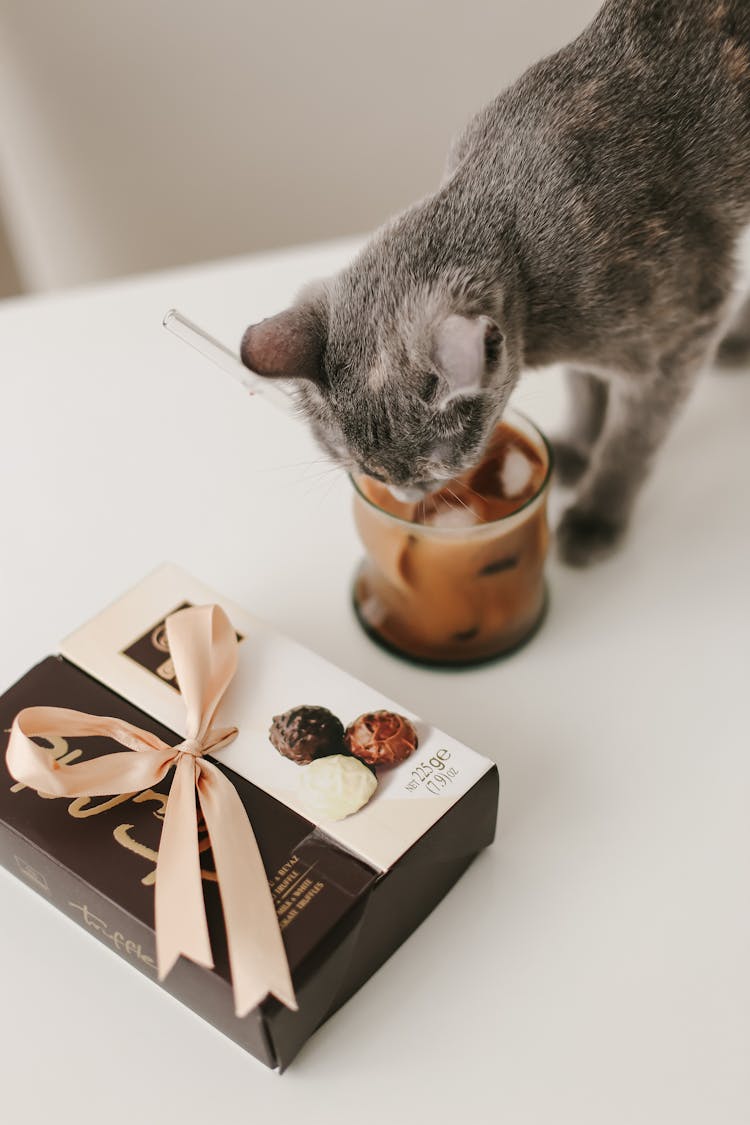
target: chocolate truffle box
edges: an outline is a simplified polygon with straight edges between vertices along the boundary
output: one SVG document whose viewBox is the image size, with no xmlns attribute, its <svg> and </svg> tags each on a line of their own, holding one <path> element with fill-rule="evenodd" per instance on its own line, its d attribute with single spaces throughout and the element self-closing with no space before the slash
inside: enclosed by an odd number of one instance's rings
<svg viewBox="0 0 750 1125">
<path fill-rule="evenodd" d="M 173 566 L 162 567 L 63 642 L 60 655 L 43 659 L 0 698 L 0 863 L 88 932 L 267 1065 L 284 1070 L 317 1027 L 336 1012 L 419 925 L 495 833 L 499 779 L 495 764 L 426 724 L 378 692 L 252 617 Z M 4 750 L 18 712 L 49 720 L 29 733 L 31 755 L 40 753 L 53 781 L 80 765 L 95 775 L 121 748 L 95 725 L 81 738 L 53 725 L 51 708 L 69 708 L 90 716 L 109 716 L 118 730 L 129 729 L 177 766 L 140 790 L 98 789 L 98 795 L 58 796 L 9 768 Z M 199 797 L 195 883 L 207 923 L 208 959 L 194 956 L 187 947 L 171 969 L 163 966 L 162 855 L 173 844 L 177 804 L 195 821 L 195 796 L 180 797 L 178 779 L 195 774 Z M 173 622 L 187 606 L 218 606 L 236 653 L 236 668 L 215 712 L 209 708 L 207 751 L 197 744 L 186 707 L 189 693 L 177 655 Z M 248 891 L 267 899 L 272 931 L 293 988 L 292 1002 L 272 988 L 238 1016 L 238 956 L 231 925 L 243 911 L 242 886 L 246 875 Z M 219 790 L 229 788 L 240 817 L 249 821 L 260 855 L 255 869 L 245 853 L 221 844 L 200 778 Z M 236 877 L 232 909 L 224 872 L 233 865 Z M 116 760 L 133 762 L 139 755 L 119 753 Z M 155 930 L 155 883 L 159 931 Z"/>
</svg>

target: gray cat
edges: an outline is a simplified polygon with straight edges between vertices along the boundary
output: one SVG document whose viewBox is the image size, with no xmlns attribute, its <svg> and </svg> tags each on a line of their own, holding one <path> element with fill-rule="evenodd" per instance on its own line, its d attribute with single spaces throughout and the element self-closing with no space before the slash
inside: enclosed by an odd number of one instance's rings
<svg viewBox="0 0 750 1125">
<path fill-rule="evenodd" d="M 636 495 L 682 401 L 715 352 L 732 314 L 738 240 L 750 218 L 750 0 L 610 0 L 574 43 L 534 66 L 474 118 L 455 145 L 440 189 L 385 225 L 344 272 L 303 292 L 293 307 L 247 330 L 242 343 L 242 360 L 261 375 L 299 379 L 300 401 L 321 444 L 336 460 L 385 481 L 402 497 L 417 497 L 475 464 L 524 367 L 567 363 L 574 410 L 571 431 L 556 443 L 558 474 L 578 490 L 558 529 L 559 550 L 569 564 L 586 565 L 613 550 L 627 526 Z M 748 350 L 750 313 L 746 308 L 726 349 L 734 354 Z"/>
</svg>

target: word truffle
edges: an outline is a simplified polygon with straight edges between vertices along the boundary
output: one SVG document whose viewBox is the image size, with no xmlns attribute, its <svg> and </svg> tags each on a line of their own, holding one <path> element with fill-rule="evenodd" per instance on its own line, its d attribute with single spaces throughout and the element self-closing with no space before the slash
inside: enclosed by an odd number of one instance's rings
<svg viewBox="0 0 750 1125">
<path fill-rule="evenodd" d="M 303 769 L 301 775 L 301 786 L 305 804 L 312 814 L 323 820 L 340 820 L 356 812 L 369 801 L 378 785 L 377 779 L 371 770 L 356 758 L 341 754 L 316 759 Z"/>
<path fill-rule="evenodd" d="M 301 765 L 306 765 L 319 758 L 344 753 L 344 728 L 342 722 L 330 711 L 324 707 L 302 705 L 274 717 L 269 732 L 269 739 L 277 751 L 285 757 Z"/>
<path fill-rule="evenodd" d="M 362 714 L 346 728 L 345 737 L 347 747 L 351 753 L 368 765 L 379 766 L 394 766 L 405 760 L 416 748 L 418 744 L 417 733 L 409 720 L 401 715 L 384 710 Z"/>
</svg>

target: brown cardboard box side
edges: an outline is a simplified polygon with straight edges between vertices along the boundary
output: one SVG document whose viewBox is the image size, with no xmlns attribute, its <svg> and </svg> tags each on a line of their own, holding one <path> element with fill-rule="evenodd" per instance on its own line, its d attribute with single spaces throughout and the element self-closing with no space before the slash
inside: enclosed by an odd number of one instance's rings
<svg viewBox="0 0 750 1125">
<path fill-rule="evenodd" d="M 216 969 L 208 972 L 181 958 L 162 987 L 268 1065 L 286 1067 L 315 1029 L 335 1012 L 381 965 L 430 912 L 477 854 L 493 839 L 497 806 L 497 771 L 493 766 L 388 872 L 380 874 L 327 838 L 320 830 L 245 779 L 222 767 L 237 787 L 249 813 L 272 886 L 280 871 L 303 879 L 314 869 L 322 890 L 283 932 L 301 1010 L 292 1013 L 271 998 L 242 1021 L 234 1016 L 219 898 L 215 882 L 210 880 L 210 850 L 206 839 L 204 888 Z M 153 862 L 161 826 L 159 814 L 170 779 L 151 791 L 109 803 L 79 798 L 73 814 L 65 799 L 45 800 L 16 786 L 0 760 L 0 862 L 43 896 L 156 982 L 153 926 Z M 35 704 L 62 706 L 121 717 L 173 743 L 179 738 L 62 658 L 47 658 L 0 698 L 0 731 L 7 730 L 19 708 Z M 112 752 L 112 743 L 87 738 L 86 754 Z M 70 754 L 71 747 L 59 746 L 54 752 Z"/>
</svg>

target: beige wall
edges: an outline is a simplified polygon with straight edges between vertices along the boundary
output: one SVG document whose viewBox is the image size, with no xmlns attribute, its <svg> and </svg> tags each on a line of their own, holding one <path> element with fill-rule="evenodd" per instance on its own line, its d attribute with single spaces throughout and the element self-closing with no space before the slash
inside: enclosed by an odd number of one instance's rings
<svg viewBox="0 0 750 1125">
<path fill-rule="evenodd" d="M 30 289 L 45 289 L 136 271 L 367 230 L 435 185 L 451 137 L 471 113 L 532 61 L 572 37 L 598 8 L 596 0 L 181 0 L 0 0 L 3 56 L 0 60 L 0 132 L 6 223 L 23 280 Z"/>
<path fill-rule="evenodd" d="M 0 299 L 18 294 L 21 289 L 15 258 L 11 250 L 3 220 L 2 212 L 0 209 Z"/>
</svg>

